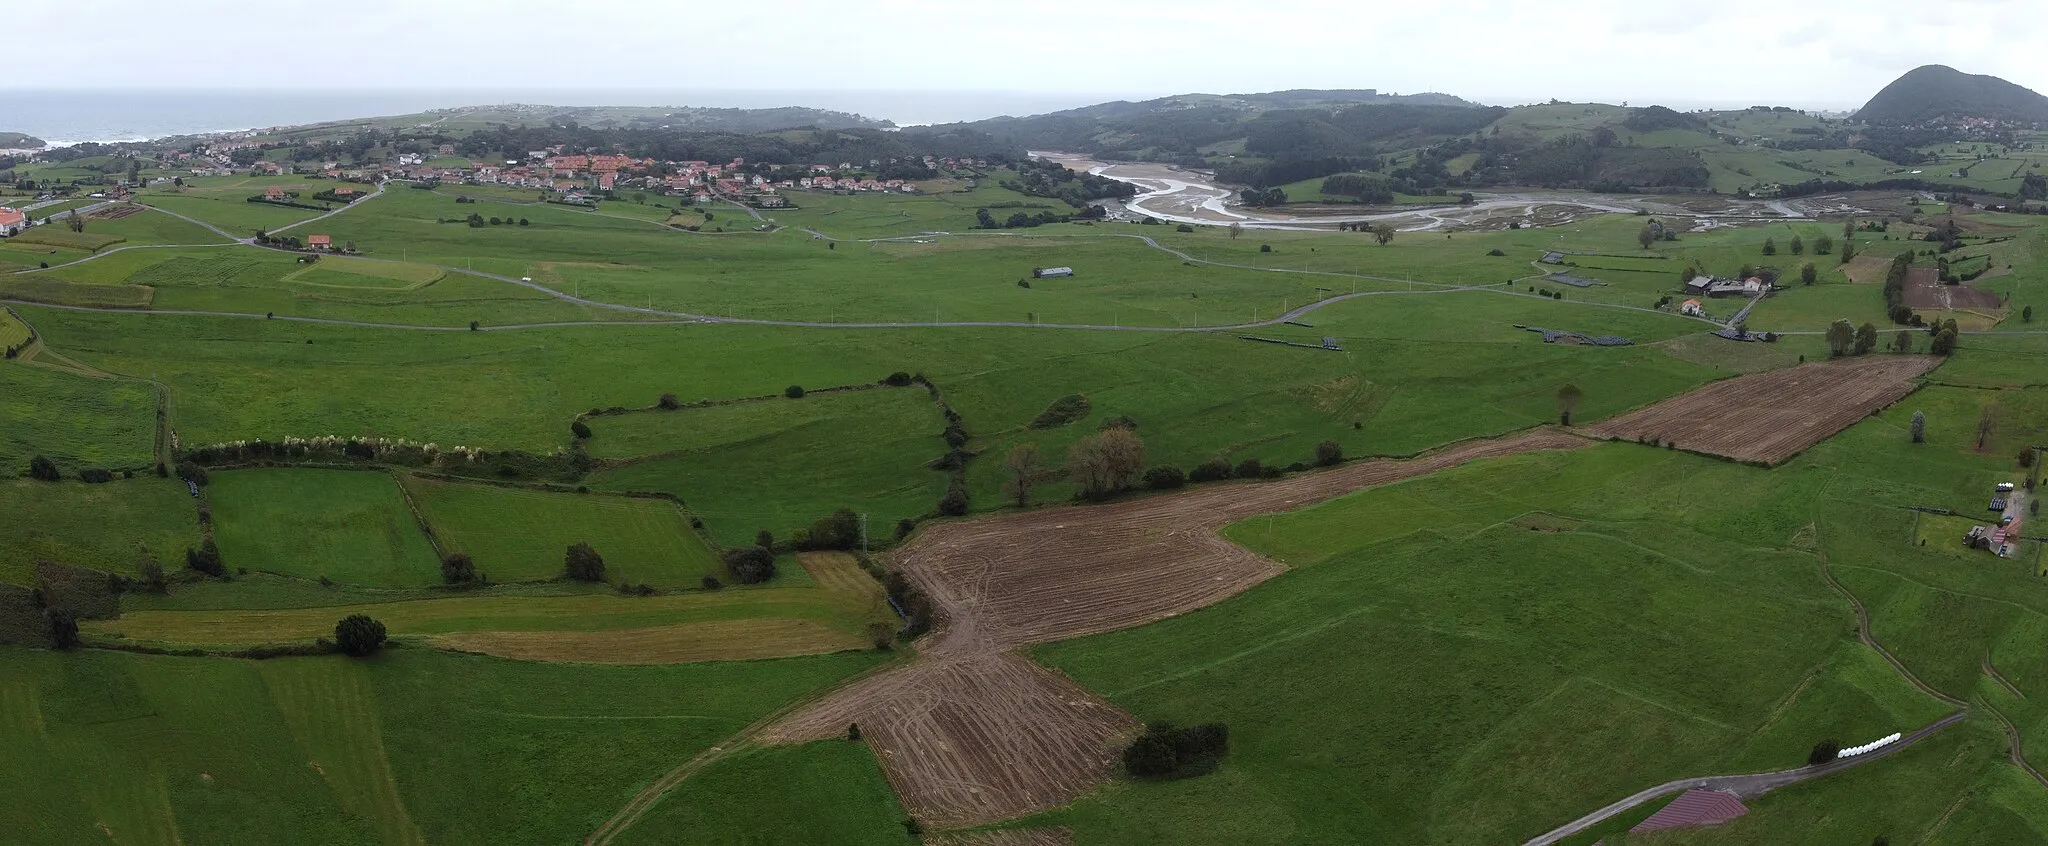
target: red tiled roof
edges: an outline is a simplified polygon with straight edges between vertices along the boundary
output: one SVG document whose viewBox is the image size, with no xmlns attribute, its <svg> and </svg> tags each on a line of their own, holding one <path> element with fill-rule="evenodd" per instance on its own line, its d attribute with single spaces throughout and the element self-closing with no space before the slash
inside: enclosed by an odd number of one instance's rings
<svg viewBox="0 0 2048 846">
<path fill-rule="evenodd" d="M 0 226 L 10 226 L 22 223 L 26 221 L 27 217 L 25 213 L 21 211 L 12 209 L 0 209 Z"/>
<path fill-rule="evenodd" d="M 1689 790 L 1630 830 L 1631 834 L 1674 828 L 1715 825 L 1746 815 L 1747 809 L 1733 794 L 1710 790 Z"/>
<path fill-rule="evenodd" d="M 310 245 L 331 245 L 331 236 L 317 234 L 308 236 L 307 243 Z"/>
</svg>

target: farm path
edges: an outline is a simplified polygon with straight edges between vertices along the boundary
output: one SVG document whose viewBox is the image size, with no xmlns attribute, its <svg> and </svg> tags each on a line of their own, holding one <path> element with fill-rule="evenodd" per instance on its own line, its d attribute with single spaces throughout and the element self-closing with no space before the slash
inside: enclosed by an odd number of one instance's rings
<svg viewBox="0 0 2048 846">
<path fill-rule="evenodd" d="M 1656 798 L 1687 790 L 1698 789 L 1728 791 L 1743 799 L 1757 797 L 1786 786 L 1825 776 L 1884 758 L 1966 718 L 1968 711 L 1959 711 L 1904 736 L 1900 740 L 1864 754 L 1794 769 L 1752 774 L 1698 777 L 1677 780 L 1645 789 L 1526 842 L 1524 846 L 1549 846 L 1631 808 Z"/>
<path fill-rule="evenodd" d="M 895 567 L 929 596 L 937 611 L 937 625 L 911 663 L 849 684 L 768 727 L 760 738 L 767 743 L 798 743 L 843 736 L 855 724 L 875 750 L 889 781 L 911 815 L 935 827 L 958 828 L 994 823 L 1063 805 L 1112 777 L 1120 743 L 1139 727 L 1134 717 L 1021 654 L 1022 647 L 1142 625 L 1218 603 L 1284 571 L 1282 566 L 1231 543 L 1217 533 L 1226 524 L 1245 517 L 1301 508 L 1364 488 L 1393 483 L 1479 459 L 1587 446 L 1590 440 L 1541 428 L 1495 439 L 1468 441 L 1413 458 L 1361 461 L 1280 481 L 1226 484 L 1107 505 L 1058 507 L 927 527 L 892 556 Z"/>
</svg>

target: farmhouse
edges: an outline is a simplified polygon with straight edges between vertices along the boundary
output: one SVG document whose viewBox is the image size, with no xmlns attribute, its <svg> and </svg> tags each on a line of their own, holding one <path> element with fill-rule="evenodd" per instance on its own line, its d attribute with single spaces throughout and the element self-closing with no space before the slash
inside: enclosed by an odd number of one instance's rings
<svg viewBox="0 0 2048 846">
<path fill-rule="evenodd" d="M 323 234 L 309 235 L 306 242 L 310 249 L 325 251 L 332 249 L 332 241 L 331 236 Z"/>
<path fill-rule="evenodd" d="M 281 186 L 269 186 L 265 188 L 264 199 L 270 201 L 285 201 L 289 198 L 285 189 Z"/>
<path fill-rule="evenodd" d="M 1704 317 L 1705 315 L 1702 302 L 1697 299 L 1688 299 L 1681 304 L 1680 313 L 1687 316 Z"/>
<path fill-rule="evenodd" d="M 28 217 L 26 213 L 12 208 L 0 207 L 0 237 L 18 234 L 28 226 Z"/>
<path fill-rule="evenodd" d="M 1737 296 L 1755 296 L 1764 292 L 1767 288 L 1761 278 L 1753 277 L 1741 280 L 1720 278 L 1709 276 L 1697 276 L 1684 284 L 1685 293 L 1696 296 L 1716 297 Z"/>
</svg>

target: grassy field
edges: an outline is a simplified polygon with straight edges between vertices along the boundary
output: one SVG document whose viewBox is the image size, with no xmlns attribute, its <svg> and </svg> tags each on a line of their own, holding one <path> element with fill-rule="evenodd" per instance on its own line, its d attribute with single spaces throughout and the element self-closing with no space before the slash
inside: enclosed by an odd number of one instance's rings
<svg viewBox="0 0 2048 846">
<path fill-rule="evenodd" d="M 214 473 L 207 497 L 213 506 L 217 540 L 227 566 L 310 579 L 329 578 L 342 583 L 391 588 L 440 582 L 439 560 L 412 516 L 394 480 L 386 473 L 287 468 L 264 468 Z"/>
<path fill-rule="evenodd" d="M 781 398 L 702 408 L 646 412 L 594 419 L 590 450 L 598 458 L 633 458 L 633 462 L 594 475 L 593 484 L 606 489 L 668 491 L 684 498 L 715 539 L 730 545 L 746 544 L 761 527 L 780 534 L 847 506 L 867 511 L 878 534 L 903 517 L 914 517 L 932 510 L 945 488 L 945 476 L 924 466 L 947 450 L 939 434 L 946 424 L 927 394 L 920 386 L 809 395 L 797 401 Z M 732 485 L 738 478 L 753 478 L 754 484 Z"/>
<path fill-rule="evenodd" d="M 1227 534 L 1298 569 L 1233 601 L 1153 626 L 1039 649 L 1039 655 L 1144 719 L 1227 722 L 1232 728 L 1233 754 L 1219 774 L 1190 782 L 1122 785 L 1052 817 L 1079 826 L 1083 842 L 1287 842 L 1348 840 L 1367 832 L 1409 843 L 1531 837 L 1613 797 L 1671 777 L 1795 766 L 1817 736 L 1865 737 L 1925 724 L 1945 711 L 1939 702 L 1915 692 L 1845 632 L 1848 605 L 1819 581 L 1815 557 L 1792 547 L 1802 517 L 1784 507 L 1813 492 L 1811 481 L 1758 488 L 1763 472 L 1628 444 L 1576 454 L 1528 456 L 1455 470 L 1288 515 L 1239 523 Z M 1689 512 L 1670 501 L 1734 490 L 1750 491 L 1744 507 Z M 1326 681 L 1311 687 L 1284 682 L 1306 672 Z M 1481 696 L 1445 696 L 1447 689 L 1485 691 Z M 1566 521 L 1520 519 L 1538 511 Z"/>
<path fill-rule="evenodd" d="M 478 568 L 497 581 L 548 580 L 563 575 L 566 547 L 587 541 L 604 556 L 608 579 L 665 586 L 695 586 L 704 574 L 722 574 L 722 567 L 705 543 L 691 530 L 686 514 L 666 500 L 592 495 L 559 494 L 408 477 L 402 483 L 447 551 L 471 554 Z"/>
<path fill-rule="evenodd" d="M 743 748 L 714 762 L 687 780 L 618 839 L 621 844 L 722 843 L 821 843 L 902 846 L 919 842 L 902 826 L 903 813 L 866 746 L 856 742 L 827 741 L 794 748 Z M 803 813 L 787 813 L 786 801 L 789 796 L 803 796 Z"/>
<path fill-rule="evenodd" d="M 90 653 L 70 655 L 0 650 L 0 741 L 13 752 L 0 760 L 0 780 L 14 787 L 0 801 L 0 825 L 24 843 L 128 842 L 557 843 L 580 839 L 659 774 L 780 706 L 875 664 L 866 654 L 759 662 L 632 668 L 532 664 L 414 650 L 392 652 L 366 662 L 321 658 L 253 662 Z M 476 796 L 522 797 L 479 814 Z M 838 773 L 859 773 L 852 764 L 809 756 Z M 876 822 L 873 813 L 841 820 Z"/>
<path fill-rule="evenodd" d="M 54 483 L 22 479 L 0 479 L 0 511 L 11 516 L 0 523 L 0 581 L 33 585 L 33 564 L 44 559 L 134 576 L 145 557 L 153 558 L 170 570 L 183 566 L 183 550 L 199 541 L 193 502 L 182 483 L 140 473 L 135 479 L 92 485 L 72 480 Z"/>
<path fill-rule="evenodd" d="M 96 378 L 19 361 L 0 362 L 0 466 L 12 473 L 25 473 L 30 457 L 41 454 L 51 458 L 67 476 L 87 467 L 118 469 L 148 467 L 153 463 L 154 419 L 157 400 L 156 390 L 146 383 L 127 379 Z"/>
</svg>

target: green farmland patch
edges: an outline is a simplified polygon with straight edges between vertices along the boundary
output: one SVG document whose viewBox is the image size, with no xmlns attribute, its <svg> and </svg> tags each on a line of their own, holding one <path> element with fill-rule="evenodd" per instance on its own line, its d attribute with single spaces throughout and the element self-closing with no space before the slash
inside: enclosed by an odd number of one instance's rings
<svg viewBox="0 0 2048 846">
<path fill-rule="evenodd" d="M 148 468 L 153 462 L 157 392 L 147 383 L 127 379 L 96 378 L 19 361 L 0 361 L 0 476 L 26 472 L 29 459 L 38 454 L 51 458 L 67 476 L 91 466 L 112 469 Z"/>
<path fill-rule="evenodd" d="M 345 583 L 379 587 L 399 587 L 440 582 L 439 561 L 407 507 L 396 482 L 386 473 L 287 468 L 234 470 L 214 473 L 208 492 L 213 507 L 217 539 L 226 565 L 313 579 L 325 577 Z"/>
<path fill-rule="evenodd" d="M 605 558 L 608 580 L 668 586 L 693 586 L 705 575 L 723 572 L 708 546 L 691 529 L 684 512 L 668 500 L 541 492 L 409 477 L 403 483 L 447 551 L 469 553 L 479 569 L 495 581 L 533 581 L 562 576 L 566 547 L 578 543 L 590 543 Z"/>
<path fill-rule="evenodd" d="M 43 559 L 134 576 L 144 558 L 154 559 L 171 571 L 183 566 L 183 549 L 197 544 L 199 537 L 193 501 L 183 483 L 147 474 L 103 484 L 87 484 L 73 480 L 54 483 L 24 479 L 0 479 L 0 512 L 10 516 L 0 522 L 0 581 L 32 585 L 35 562 Z"/>
</svg>

